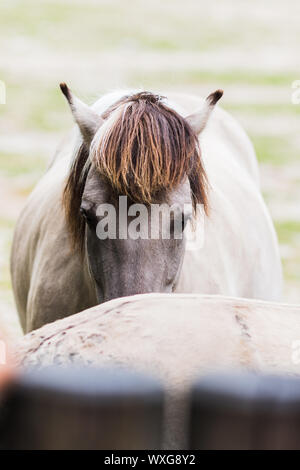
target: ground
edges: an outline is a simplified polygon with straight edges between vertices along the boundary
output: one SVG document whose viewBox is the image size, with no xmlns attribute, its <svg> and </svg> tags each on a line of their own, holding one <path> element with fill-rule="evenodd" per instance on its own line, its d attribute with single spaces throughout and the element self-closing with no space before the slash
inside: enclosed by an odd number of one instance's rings
<svg viewBox="0 0 300 470">
<path fill-rule="evenodd" d="M 6 84 L 6 104 L 0 104 L 0 234 L 0 325 L 10 335 L 19 335 L 20 331 L 13 301 L 9 272 L 9 255 L 14 224 L 26 198 L 42 174 L 61 137 L 70 129 L 72 123 L 69 111 L 58 87 L 59 82 L 66 81 L 82 98 L 91 103 L 102 93 L 114 88 L 141 86 L 151 90 L 166 89 L 205 95 L 219 87 L 225 90 L 222 106 L 233 114 L 243 125 L 254 143 L 260 164 L 263 193 L 274 220 L 280 244 L 285 279 L 284 300 L 290 302 L 300 302 L 300 166 L 299 151 L 300 145 L 299 122 L 300 104 L 292 104 L 293 82 L 300 78 L 299 61 L 300 30 L 299 25 L 300 3 L 296 0 L 273 0 L 245 2 L 233 0 L 203 2 L 199 0 L 132 1 L 110 0 L 63 0 L 3 0 L 0 7 L 0 36 L 1 46 L 0 79 Z"/>
</svg>

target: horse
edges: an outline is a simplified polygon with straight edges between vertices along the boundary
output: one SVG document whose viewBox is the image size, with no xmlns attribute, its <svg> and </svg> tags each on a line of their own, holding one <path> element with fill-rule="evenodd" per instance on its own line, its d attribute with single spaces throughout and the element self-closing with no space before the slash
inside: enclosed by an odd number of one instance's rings
<svg viewBox="0 0 300 470">
<path fill-rule="evenodd" d="M 11 272 L 13 291 L 22 328 L 26 332 L 114 298 L 146 293 L 198 293 L 278 301 L 281 295 L 282 275 L 278 243 L 275 230 L 260 189 L 258 164 L 252 144 L 242 128 L 231 115 L 216 105 L 224 92 L 217 90 L 205 99 L 178 93 L 160 94 L 138 90 L 118 90 L 104 95 L 91 107 L 83 103 L 63 82 L 60 86 L 77 125 L 56 153 L 46 172 L 31 194 L 16 224 L 11 255 Z M 137 212 L 136 205 L 146 208 L 147 214 L 153 206 L 177 207 L 168 218 L 150 219 L 143 225 L 159 234 L 155 237 L 126 236 Z M 203 237 L 196 239 L 192 249 L 188 249 L 187 234 L 195 233 L 200 227 Z M 116 220 L 111 220 L 120 209 L 122 197 L 128 202 L 128 213 Z M 98 230 L 102 223 L 114 227 L 113 236 L 102 237 Z M 182 226 L 183 237 L 174 237 L 174 226 Z M 167 229 L 172 236 L 162 236 Z"/>
<path fill-rule="evenodd" d="M 157 379 L 163 384 L 165 392 L 164 427 L 164 449 L 188 449 L 191 389 L 194 381 L 201 377 L 215 373 L 224 374 L 249 371 L 255 374 L 265 374 L 291 376 L 300 374 L 300 306 L 214 295 L 176 294 L 145 294 L 116 299 L 45 326 L 22 337 L 13 347 L 13 361 L 20 366 L 38 370 L 55 366 L 65 368 L 77 366 L 86 367 L 91 365 L 100 369 L 115 367 L 145 373 Z M 246 382 L 240 397 L 241 389 L 235 380 L 235 391 L 231 403 L 237 413 L 240 398 L 244 417 L 251 411 L 255 413 L 253 398 L 254 389 Z M 231 407 L 229 401 L 218 395 L 218 407 L 215 414 L 220 413 L 230 430 L 228 419 Z M 261 417 L 263 403 L 269 408 L 271 404 L 278 407 L 281 422 L 286 429 L 290 429 L 284 418 L 283 400 L 280 407 L 270 395 L 268 400 L 259 401 L 259 412 Z M 225 376 L 226 387 L 224 391 L 228 399 L 232 376 Z M 285 388 L 285 398 L 294 401 L 295 394 Z M 296 409 L 289 407 L 289 416 L 297 416 Z M 205 412 L 198 420 L 207 424 L 207 416 Z M 207 413 L 211 404 L 205 401 Z M 212 415 L 209 415 L 209 424 L 213 421 Z M 216 400 L 216 395 L 212 395 L 212 401 Z"/>
</svg>

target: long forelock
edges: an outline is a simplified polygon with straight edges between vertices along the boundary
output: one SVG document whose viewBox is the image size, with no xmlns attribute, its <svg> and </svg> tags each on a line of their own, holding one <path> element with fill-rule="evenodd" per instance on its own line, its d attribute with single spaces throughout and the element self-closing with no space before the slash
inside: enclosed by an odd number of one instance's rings
<svg viewBox="0 0 300 470">
<path fill-rule="evenodd" d="M 133 95 L 124 97 L 107 109 L 102 115 L 104 122 L 94 137 L 89 153 L 83 144 L 75 157 L 64 191 L 63 200 L 67 222 L 72 238 L 74 247 L 79 245 L 83 249 L 85 226 L 79 212 L 81 200 L 88 171 L 90 164 L 94 166 L 101 176 L 106 179 L 115 194 L 126 195 L 134 202 L 148 204 L 161 202 L 161 194 L 166 195 L 169 191 L 174 189 L 188 176 L 190 184 L 192 201 L 195 210 L 197 204 L 202 204 L 206 213 L 208 212 L 207 185 L 206 175 L 202 162 L 198 139 L 187 121 L 165 103 L 161 97 L 147 92 L 143 92 Z"/>
<path fill-rule="evenodd" d="M 183 180 L 185 176 L 191 177 L 191 188 L 195 203 L 202 203 L 207 210 L 205 171 L 202 165 L 199 144 L 197 137 L 185 119 L 180 116 L 176 111 L 168 107 L 160 96 L 145 92 L 130 96 L 127 96 L 108 112 L 106 120 L 93 139 L 90 156 L 92 162 L 101 175 L 105 177 L 113 189 L 119 194 L 126 195 L 136 202 L 145 203 L 157 202 L 160 194 L 176 188 Z M 198 183 L 194 173 L 199 174 L 201 179 Z"/>
</svg>

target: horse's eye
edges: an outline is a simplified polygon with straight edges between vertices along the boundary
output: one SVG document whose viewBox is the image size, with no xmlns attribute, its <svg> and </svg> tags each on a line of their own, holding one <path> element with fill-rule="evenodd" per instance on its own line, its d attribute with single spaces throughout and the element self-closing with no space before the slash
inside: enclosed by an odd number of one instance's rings
<svg viewBox="0 0 300 470">
<path fill-rule="evenodd" d="M 80 212 L 81 216 L 85 219 L 88 224 L 93 226 L 96 225 L 97 221 L 97 219 L 95 215 L 92 211 L 85 209 L 87 208 L 81 207 L 80 208 Z"/>
<path fill-rule="evenodd" d="M 87 217 L 87 213 L 86 209 L 85 209 L 82 207 L 80 207 L 80 211 L 79 209 L 81 216 L 83 216 L 85 219 Z"/>
<path fill-rule="evenodd" d="M 170 233 L 174 236 L 176 231 L 176 236 L 177 236 L 183 233 L 186 225 L 187 220 L 186 219 L 183 215 L 184 214 L 180 213 L 174 218 L 175 217 L 171 217 L 170 222 Z"/>
</svg>

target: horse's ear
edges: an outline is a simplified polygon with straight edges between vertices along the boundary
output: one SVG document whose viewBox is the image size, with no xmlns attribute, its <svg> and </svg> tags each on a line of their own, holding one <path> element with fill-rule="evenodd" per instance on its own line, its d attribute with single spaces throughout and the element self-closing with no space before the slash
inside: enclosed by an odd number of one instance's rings
<svg viewBox="0 0 300 470">
<path fill-rule="evenodd" d="M 196 112 L 188 116 L 186 119 L 194 131 L 197 135 L 202 132 L 206 125 L 210 115 L 215 105 L 223 95 L 223 90 L 217 90 L 208 96 L 204 102 L 203 106 Z"/>
<path fill-rule="evenodd" d="M 65 83 L 61 83 L 60 86 L 62 92 L 66 98 L 70 106 L 71 110 L 73 116 L 75 121 L 78 125 L 85 143 L 89 146 L 95 134 L 103 122 L 103 119 L 93 110 L 72 94 L 71 90 L 68 87 Z"/>
</svg>

